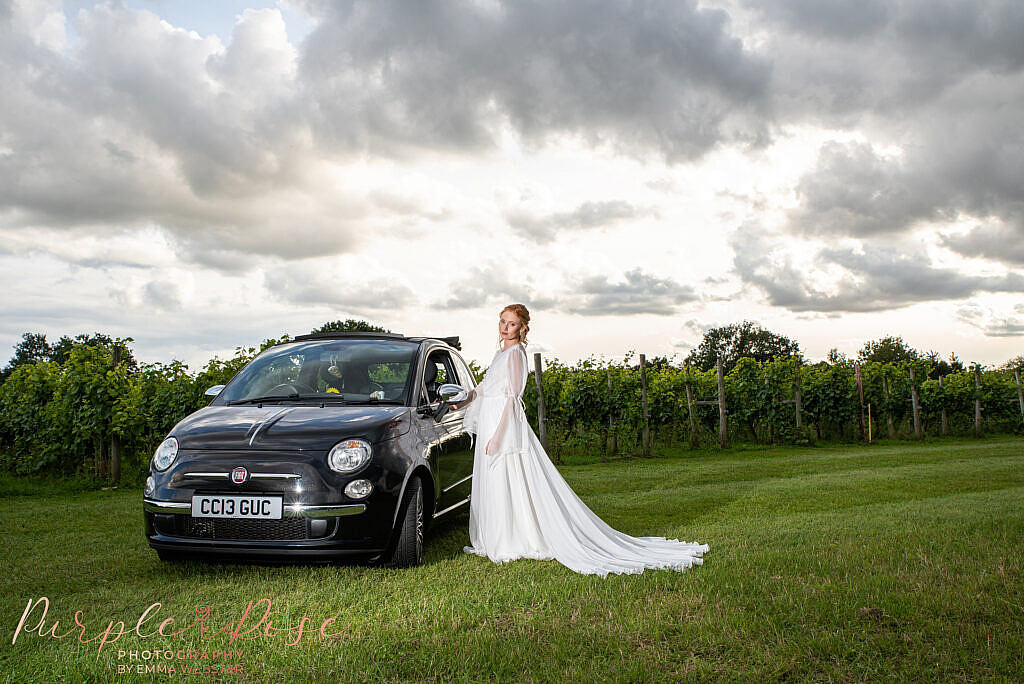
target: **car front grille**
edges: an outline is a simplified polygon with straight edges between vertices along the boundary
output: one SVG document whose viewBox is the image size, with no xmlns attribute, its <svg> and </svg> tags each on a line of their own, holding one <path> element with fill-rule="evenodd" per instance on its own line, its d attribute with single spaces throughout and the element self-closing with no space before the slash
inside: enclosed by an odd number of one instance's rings
<svg viewBox="0 0 1024 684">
<path fill-rule="evenodd" d="M 219 540 L 301 540 L 327 537 L 333 532 L 337 521 L 328 521 L 326 525 L 321 524 L 316 526 L 317 534 L 311 533 L 310 518 L 285 518 L 278 520 L 253 520 L 226 518 L 199 518 L 187 515 L 175 515 L 173 522 L 174 530 L 160 530 L 175 536 Z"/>
</svg>

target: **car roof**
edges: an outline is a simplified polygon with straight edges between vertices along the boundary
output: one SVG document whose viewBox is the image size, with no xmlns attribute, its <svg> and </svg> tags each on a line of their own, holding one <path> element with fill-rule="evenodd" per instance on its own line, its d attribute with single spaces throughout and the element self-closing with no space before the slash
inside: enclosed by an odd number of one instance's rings
<svg viewBox="0 0 1024 684">
<path fill-rule="evenodd" d="M 421 336 L 411 337 L 396 333 L 366 332 L 326 332 L 324 333 L 314 333 L 298 336 L 289 340 L 293 342 L 338 339 L 368 339 L 401 340 L 418 343 L 430 340 L 440 341 L 461 352 L 459 336 L 436 337 L 430 336 Z"/>
</svg>

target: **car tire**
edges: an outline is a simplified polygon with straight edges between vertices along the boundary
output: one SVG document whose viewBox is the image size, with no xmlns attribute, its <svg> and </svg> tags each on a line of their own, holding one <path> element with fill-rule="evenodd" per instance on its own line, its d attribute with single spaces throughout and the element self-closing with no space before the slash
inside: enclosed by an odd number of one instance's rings
<svg viewBox="0 0 1024 684">
<path fill-rule="evenodd" d="M 402 568 L 418 566 L 422 561 L 422 557 L 424 533 L 424 521 L 423 490 L 419 476 L 414 476 L 409 480 L 408 491 L 400 519 L 400 524 L 397 541 L 386 565 L 392 568 Z"/>
</svg>

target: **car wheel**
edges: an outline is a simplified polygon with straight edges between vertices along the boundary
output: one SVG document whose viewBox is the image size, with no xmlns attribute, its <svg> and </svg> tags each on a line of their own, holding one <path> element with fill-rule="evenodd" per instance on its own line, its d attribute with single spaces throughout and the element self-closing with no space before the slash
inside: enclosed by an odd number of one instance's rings
<svg viewBox="0 0 1024 684">
<path fill-rule="evenodd" d="M 421 564 L 422 558 L 424 527 L 423 496 L 422 485 L 419 476 L 412 476 L 409 485 L 409 494 L 406 499 L 402 514 L 398 538 L 387 566 L 394 568 L 412 567 Z"/>
</svg>

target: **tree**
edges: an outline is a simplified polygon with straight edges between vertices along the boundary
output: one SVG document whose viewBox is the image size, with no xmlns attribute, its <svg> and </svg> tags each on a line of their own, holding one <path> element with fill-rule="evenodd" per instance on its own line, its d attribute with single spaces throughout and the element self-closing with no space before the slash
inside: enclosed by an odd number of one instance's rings
<svg viewBox="0 0 1024 684">
<path fill-rule="evenodd" d="M 76 335 L 73 339 L 66 335 L 61 337 L 56 344 L 51 345 L 51 359 L 61 365 L 65 365 L 74 347 L 78 345 L 83 345 L 91 347 L 113 349 L 118 341 L 103 333 L 97 332 L 92 335 L 84 334 Z M 139 368 L 132 352 L 122 343 L 121 348 L 121 359 L 126 365 L 129 372 L 136 372 Z M 134 339 L 124 337 L 124 341 L 130 342 Z"/>
<path fill-rule="evenodd" d="M 334 332 L 377 332 L 390 333 L 391 331 L 381 327 L 375 326 L 365 321 L 353 319 L 348 319 L 343 322 L 339 320 L 328 322 L 310 332 L 312 334 Z"/>
<path fill-rule="evenodd" d="M 670 361 L 667 357 L 661 356 L 655 356 L 650 358 L 645 358 L 645 365 L 648 371 L 654 372 L 652 371 L 673 367 Z M 639 360 L 638 358 L 636 368 L 639 369 Z"/>
<path fill-rule="evenodd" d="M 964 365 L 958 358 L 955 353 L 950 353 L 950 359 L 948 362 L 940 358 L 938 351 L 931 350 L 923 357 L 932 361 L 932 370 L 929 376 L 933 379 L 938 379 L 939 376 L 947 375 L 953 372 L 962 372 L 964 369 Z"/>
<path fill-rule="evenodd" d="M 831 348 L 827 355 L 826 360 L 829 365 L 843 364 L 848 361 L 846 354 L 839 352 L 837 348 Z"/>
<path fill-rule="evenodd" d="M 119 341 L 105 334 L 98 332 L 92 335 L 80 334 L 72 338 L 66 335 L 62 336 L 57 342 L 51 345 L 47 343 L 45 334 L 37 333 L 24 333 L 21 341 L 15 348 L 15 353 L 9 364 L 0 374 L 0 382 L 4 381 L 18 366 L 45 361 L 54 361 L 60 366 L 66 365 L 73 349 L 80 344 L 91 347 L 111 349 L 119 343 L 121 347 L 121 359 L 126 365 L 129 372 L 137 372 L 138 364 L 132 352 L 125 343 L 134 341 L 129 337 Z"/>
<path fill-rule="evenodd" d="M 922 358 L 921 353 L 909 346 L 898 336 L 889 336 L 878 340 L 868 341 L 858 353 L 858 360 L 862 362 L 872 361 L 882 363 L 908 363 Z"/>
<path fill-rule="evenodd" d="M 1010 359 L 1009 359 L 998 367 L 998 370 L 1005 371 L 1012 371 L 1016 370 L 1024 372 L 1024 355 L 1018 355 Z"/>
<path fill-rule="evenodd" d="M 749 357 L 759 361 L 768 361 L 777 357 L 787 357 L 801 352 L 798 343 L 782 335 L 769 331 L 750 321 L 738 323 L 707 330 L 699 346 L 691 351 L 685 360 L 704 371 L 714 368 L 718 358 L 722 361 L 724 373 L 732 370 L 739 358 Z"/>
<path fill-rule="evenodd" d="M 51 360 L 52 350 L 46 339 L 46 335 L 41 333 L 27 333 L 22 334 L 22 341 L 14 347 L 15 352 L 7 366 L 0 373 L 0 381 L 5 379 L 18 367 L 22 365 Z"/>
</svg>

